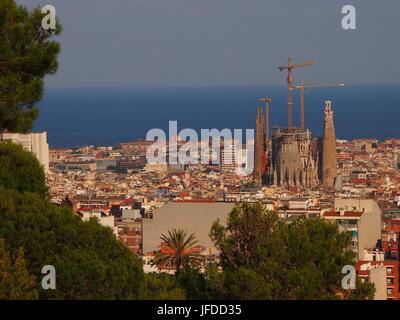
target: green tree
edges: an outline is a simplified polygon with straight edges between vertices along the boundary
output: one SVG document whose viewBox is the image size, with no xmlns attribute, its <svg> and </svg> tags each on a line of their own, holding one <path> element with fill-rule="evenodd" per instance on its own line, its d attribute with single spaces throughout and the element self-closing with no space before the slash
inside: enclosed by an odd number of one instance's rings
<svg viewBox="0 0 400 320">
<path fill-rule="evenodd" d="M 53 265 L 56 269 L 56 290 L 45 290 L 37 288 L 40 299 L 137 299 L 145 294 L 146 284 L 141 259 L 117 240 L 110 229 L 102 226 L 95 220 L 84 222 L 67 207 L 56 207 L 50 203 L 43 170 L 34 156 L 22 150 L 22 147 L 9 143 L 0 143 L 0 237 L 4 238 L 10 252 L 10 256 L 17 256 L 14 264 L 18 276 L 24 275 L 24 265 L 20 247 L 26 250 L 26 267 L 29 273 L 40 279 L 43 265 Z M 56 73 L 58 65 L 57 60 L 60 50 L 60 45 L 52 39 L 62 31 L 58 21 L 56 30 L 46 30 L 41 27 L 43 16 L 39 7 L 30 11 L 26 7 L 17 5 L 14 0 L 1 0 L 0 5 L 0 131 L 29 131 L 38 115 L 38 110 L 34 105 L 43 98 L 43 77 Z M 22 297 L 23 292 L 12 290 L 13 298 Z M 10 265 L 10 261 L 4 253 L 4 265 Z M 1 294 L 10 296 L 7 290 L 1 287 Z M 10 276 L 6 274 L 5 281 L 9 282 Z M 25 287 L 29 287 L 30 282 L 26 279 Z"/>
<path fill-rule="evenodd" d="M 35 275 L 38 279 L 42 278 L 41 270 L 44 265 L 53 265 L 56 269 L 56 290 L 45 290 L 38 288 L 41 299 L 136 299 L 141 298 L 145 291 L 145 280 L 141 259 L 133 253 L 116 239 L 110 228 L 103 227 L 94 219 L 84 222 L 68 208 L 54 206 L 46 199 L 35 193 L 10 190 L 0 186 L 0 237 L 4 238 L 12 255 L 16 255 L 20 247 L 25 248 L 27 268 L 31 274 Z"/>
<path fill-rule="evenodd" d="M 349 249 L 350 237 L 350 233 L 343 233 L 339 232 L 337 225 L 320 219 L 313 220 L 303 218 L 291 224 L 284 225 L 285 235 L 284 252 L 282 264 L 283 270 L 279 281 L 281 286 L 275 293 L 275 297 L 281 299 L 336 299 L 338 292 L 342 291 L 341 282 L 343 275 L 341 271 L 344 265 L 354 265 L 355 254 Z"/>
<path fill-rule="evenodd" d="M 353 289 L 344 290 L 343 295 L 344 299 L 347 300 L 373 300 L 374 298 L 375 293 L 376 289 L 374 284 L 370 282 L 362 282 L 358 277 L 356 280 L 356 287 L 357 288 Z"/>
<path fill-rule="evenodd" d="M 204 260 L 201 254 L 194 252 L 194 249 L 198 241 L 195 238 L 194 233 L 188 236 L 186 231 L 179 229 L 173 229 L 172 231 L 168 231 L 168 235 L 162 234 L 161 239 L 165 247 L 163 248 L 165 252 L 161 252 L 157 253 L 153 264 L 160 269 L 170 267 L 174 267 L 176 277 L 178 277 L 181 270 L 187 267 L 199 267 Z"/>
<path fill-rule="evenodd" d="M 0 184 L 9 189 L 12 189 L 23 192 L 34 192 L 39 194 L 43 197 L 48 197 L 48 188 L 46 184 L 45 174 L 38 160 L 30 152 L 23 150 L 22 146 L 8 142 L 0 142 Z"/>
<path fill-rule="evenodd" d="M 219 300 L 225 297 L 222 295 L 224 283 L 224 278 L 225 274 L 222 272 L 220 270 L 216 263 L 208 263 L 205 267 L 204 272 L 199 272 L 199 270 L 191 268 L 185 268 L 179 276 L 178 281 L 180 287 L 185 290 L 186 298 L 190 300 Z"/>
<path fill-rule="evenodd" d="M 54 74 L 58 67 L 57 59 L 60 51 L 60 45 L 51 39 L 62 31 L 58 22 L 56 30 L 46 30 L 41 27 L 43 16 L 39 7 L 30 11 L 25 7 L 16 4 L 14 0 L 1 0 L 0 5 L 0 131 L 29 131 L 38 115 L 38 109 L 34 106 L 43 97 L 43 78 L 47 75 Z"/>
<path fill-rule="evenodd" d="M 271 284 L 266 282 L 264 277 L 259 273 L 249 268 L 243 267 L 239 268 L 226 273 L 225 280 L 225 289 L 223 294 L 225 299 L 229 299 L 252 300 L 263 300 L 271 298 Z"/>
<path fill-rule="evenodd" d="M 279 220 L 276 214 L 266 210 L 262 204 L 241 204 L 236 207 L 228 217 L 226 226 L 221 225 L 218 221 L 213 224 L 210 235 L 220 253 L 220 263 L 223 269 L 224 277 L 224 283 L 221 295 L 228 299 L 337 299 L 342 291 L 341 284 L 342 275 L 341 270 L 344 265 L 354 265 L 354 253 L 348 248 L 350 237 L 349 233 L 339 233 L 337 225 L 318 219 L 300 219 L 290 224 L 286 224 Z M 373 292 L 373 288 L 364 288 L 358 297 L 364 299 L 370 297 Z"/>
<path fill-rule="evenodd" d="M 147 300 L 186 300 L 186 295 L 185 290 L 178 285 L 176 281 L 174 276 L 164 272 L 158 273 L 153 272 L 146 275 L 146 279 L 147 289 L 146 294 L 143 298 Z"/>
<path fill-rule="evenodd" d="M 257 203 L 251 205 L 247 204 L 243 204 L 234 208 L 228 217 L 226 226 L 221 225 L 218 219 L 213 225 L 210 232 L 211 238 L 220 252 L 220 257 L 221 265 L 224 270 L 232 269 L 236 269 L 240 267 L 257 267 L 266 262 L 265 256 L 277 256 L 279 255 L 283 240 L 280 234 L 282 230 L 279 226 L 280 222 L 276 214 L 266 211 L 262 205 Z M 278 262 L 274 260 L 270 264 L 275 264 Z"/>
<path fill-rule="evenodd" d="M 30 275 L 25 265 L 25 261 L 23 249 L 19 248 L 16 257 L 11 257 L 4 240 L 0 238 L 0 300 L 33 300 L 38 298 L 38 292 L 36 289 L 36 280 L 34 276 Z"/>
</svg>

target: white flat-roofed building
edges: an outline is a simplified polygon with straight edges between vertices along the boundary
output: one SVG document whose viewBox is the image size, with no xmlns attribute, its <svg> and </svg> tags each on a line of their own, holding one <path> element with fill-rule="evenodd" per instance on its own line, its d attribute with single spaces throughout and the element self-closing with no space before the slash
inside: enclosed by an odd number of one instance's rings
<svg viewBox="0 0 400 320">
<path fill-rule="evenodd" d="M 49 146 L 47 142 L 47 132 L 35 133 L 16 133 L 4 132 L 0 134 L 0 141 L 9 141 L 23 146 L 24 150 L 31 152 L 36 156 L 38 160 L 43 166 L 46 173 L 50 172 L 49 171 Z"/>
<path fill-rule="evenodd" d="M 91 219 L 92 218 L 96 218 L 101 225 L 112 229 L 113 233 L 117 238 L 118 236 L 118 230 L 116 226 L 115 225 L 115 220 L 114 216 L 107 214 L 102 211 L 98 210 L 94 210 L 89 208 L 90 209 L 81 209 L 77 212 L 80 217 L 81 217 L 83 221 L 87 221 Z"/>
</svg>

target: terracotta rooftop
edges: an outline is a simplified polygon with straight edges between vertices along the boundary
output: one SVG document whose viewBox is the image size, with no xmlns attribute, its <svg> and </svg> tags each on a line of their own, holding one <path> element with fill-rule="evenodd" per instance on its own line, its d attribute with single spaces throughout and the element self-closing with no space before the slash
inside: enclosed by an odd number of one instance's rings
<svg viewBox="0 0 400 320">
<path fill-rule="evenodd" d="M 217 202 L 215 200 L 203 199 L 192 199 L 188 200 L 174 200 L 174 202 L 179 203 L 213 203 Z"/>
<path fill-rule="evenodd" d="M 323 214 L 324 217 L 361 217 L 363 213 L 364 212 L 348 211 L 328 211 Z"/>
</svg>

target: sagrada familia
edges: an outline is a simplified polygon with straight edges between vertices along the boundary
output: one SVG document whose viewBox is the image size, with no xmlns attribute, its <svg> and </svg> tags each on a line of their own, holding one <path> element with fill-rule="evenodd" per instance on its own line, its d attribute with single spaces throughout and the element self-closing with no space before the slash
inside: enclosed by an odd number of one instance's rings
<svg viewBox="0 0 400 320">
<path fill-rule="evenodd" d="M 303 65 L 291 65 L 290 58 L 288 65 L 283 68 L 288 70 L 288 127 L 272 127 L 272 135 L 270 139 L 269 116 L 269 104 L 272 100 L 268 97 L 260 100 L 265 102 L 266 108 L 264 117 L 262 106 L 257 108 L 256 127 L 254 169 L 253 177 L 255 185 L 259 187 L 263 185 L 273 185 L 286 188 L 292 187 L 305 189 L 320 186 L 328 188 L 334 188 L 337 175 L 336 142 L 331 101 L 325 101 L 324 137 L 313 138 L 310 130 L 304 128 L 304 96 L 301 97 L 300 122 L 300 127 L 292 127 L 292 93 L 293 87 L 291 73 L 292 68 Z"/>
</svg>

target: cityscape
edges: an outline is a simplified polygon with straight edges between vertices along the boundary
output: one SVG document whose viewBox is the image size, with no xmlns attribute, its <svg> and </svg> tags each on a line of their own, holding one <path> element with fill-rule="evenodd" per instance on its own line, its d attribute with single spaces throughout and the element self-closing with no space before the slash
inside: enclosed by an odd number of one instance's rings
<svg viewBox="0 0 400 320">
<path fill-rule="evenodd" d="M 368 136 L 343 139 L 336 129 L 340 120 L 335 118 L 336 103 L 335 92 L 351 85 L 345 76 L 337 84 L 308 78 L 306 73 L 317 65 L 323 70 L 325 65 L 314 60 L 283 58 L 284 65 L 269 61 L 282 77 L 276 81 L 287 90 L 286 104 L 276 103 L 275 95 L 266 88 L 264 95 L 253 97 L 254 107 L 246 110 L 253 120 L 253 127 L 247 128 L 245 141 L 241 130 L 238 144 L 233 129 L 207 129 L 214 134 L 192 140 L 189 136 L 197 130 L 187 128 L 183 133 L 153 135 L 150 126 L 142 137 L 109 145 L 73 145 L 60 147 L 49 144 L 52 132 L 32 130 L 36 115 L 28 101 L 39 102 L 42 94 L 35 93 L 37 74 L 26 83 L 12 76 L 26 73 L 51 74 L 57 69 L 55 61 L 60 50 L 54 41 L 54 47 L 43 45 L 53 57 L 44 59 L 38 54 L 36 63 L 3 67 L 3 62 L 20 52 L 12 46 L 0 47 L 0 107 L 10 111 L 0 113 L 0 266 L 11 271 L 0 271 L 0 300 L 41 299 L 80 300 L 96 299 L 105 300 L 311 300 L 325 299 L 360 300 L 400 300 L 400 136 L 380 139 Z M 323 88 L 330 93 L 319 104 L 320 116 L 313 115 L 313 127 L 320 126 L 322 134 L 312 134 L 308 117 L 308 97 L 312 96 L 314 88 Z M 12 14 L 18 7 L 13 0 L 6 0 L 0 7 L 11 21 L 15 18 Z M 271 120 L 271 109 L 284 113 L 287 121 L 278 123 Z M 47 31 L 41 37 L 52 44 L 55 31 Z M 177 309 L 169 310 L 166 305 L 158 314 L 178 314 Z M 46 272 L 58 274 L 46 282 L 41 278 Z M 26 19 L 37 20 L 25 7 Z M 21 91 L 8 90 L 21 81 Z M 12 269 L 20 268 L 13 281 Z M 20 105 L 30 105 L 19 113 Z M 176 121 L 173 115 L 164 121 Z M 75 286 L 80 282 L 84 283 L 81 289 Z"/>
<path fill-rule="evenodd" d="M 268 118 L 270 98 L 261 98 L 266 105 L 257 108 L 253 174 L 246 176 L 238 175 L 236 161 L 239 155 L 232 144 L 222 145 L 220 158 L 221 164 L 193 164 L 148 163 L 146 157 L 147 150 L 155 142 L 144 140 L 123 142 L 115 146 L 85 146 L 78 148 L 49 148 L 46 141 L 46 133 L 19 134 L 15 133 L 3 133 L 1 139 L 23 144 L 26 149 L 35 153 L 45 168 L 52 201 L 57 204 L 68 203 L 76 214 L 84 220 L 96 217 L 102 225 L 112 228 L 115 237 L 135 253 L 143 257 L 145 272 L 157 272 L 157 267 L 150 265 L 162 244 L 160 236 L 173 228 L 182 228 L 196 235 L 199 240 L 198 250 L 209 259 L 215 258 L 218 252 L 207 234 L 216 218 L 225 219 L 237 202 L 255 203 L 260 202 L 288 223 L 302 217 L 309 219 L 323 219 L 337 222 L 343 230 L 352 232 L 351 246 L 357 257 L 357 275 L 362 279 L 370 279 L 380 290 L 374 297 L 378 299 L 397 300 L 399 296 L 399 269 L 400 195 L 398 191 L 400 180 L 400 139 L 391 138 L 381 141 L 370 139 L 336 140 L 334 126 L 334 108 L 330 100 L 325 102 L 325 118 L 320 120 L 324 128 L 324 137 L 313 137 L 310 131 L 304 127 L 304 112 L 301 112 L 301 127 L 269 127 Z M 289 101 L 288 125 L 292 123 L 290 109 L 293 103 Z M 288 83 L 289 95 L 293 85 Z M 184 145 L 184 141 L 178 141 L 178 145 Z"/>
</svg>

